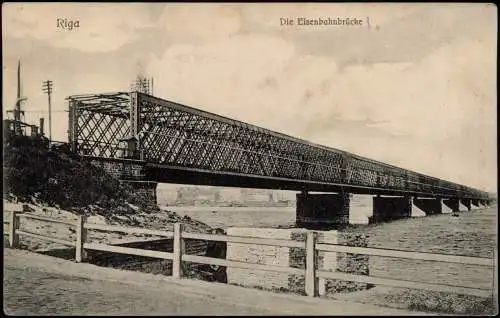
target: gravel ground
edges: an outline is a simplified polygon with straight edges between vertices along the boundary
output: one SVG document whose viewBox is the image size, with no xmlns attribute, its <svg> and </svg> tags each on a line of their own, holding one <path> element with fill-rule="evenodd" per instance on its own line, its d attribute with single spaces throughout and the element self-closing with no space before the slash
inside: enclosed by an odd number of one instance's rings
<svg viewBox="0 0 500 318">
<path fill-rule="evenodd" d="M 234 315 L 359 315 L 363 314 L 380 315 L 422 315 L 423 313 L 406 311 L 354 303 L 296 296 L 275 294 L 251 289 L 186 279 L 176 280 L 163 276 L 98 267 L 90 264 L 82 264 L 21 250 L 4 249 L 4 311 L 9 315 Z"/>
<path fill-rule="evenodd" d="M 131 286 L 123 283 L 102 281 L 95 281 L 90 279 L 50 273 L 34 270 L 27 271 L 23 269 L 7 268 L 5 272 L 4 285 L 4 305 L 7 313 L 11 315 L 75 315 L 82 314 L 131 315 L 162 314 L 171 315 L 188 313 L 198 315 L 229 313 L 246 314 L 268 314 L 273 312 L 256 308 L 248 308 L 234 304 L 225 304 L 221 306 L 211 303 L 209 299 L 188 298 L 169 290 L 169 296 L 165 298 L 165 290 L 143 286 Z"/>
</svg>

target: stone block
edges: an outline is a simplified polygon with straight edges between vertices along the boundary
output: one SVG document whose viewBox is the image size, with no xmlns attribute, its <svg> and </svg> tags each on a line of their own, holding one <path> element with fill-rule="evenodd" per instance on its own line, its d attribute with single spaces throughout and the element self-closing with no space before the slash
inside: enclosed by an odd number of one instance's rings
<svg viewBox="0 0 500 318">
<path fill-rule="evenodd" d="M 247 244 L 232 243 L 228 242 L 227 249 L 227 259 L 269 265 L 306 269 L 306 252 L 304 248 L 294 248 Z M 245 286 L 273 290 L 284 290 L 300 294 L 305 294 L 305 276 L 301 275 L 258 270 L 248 269 L 243 269 L 228 267 L 227 272 L 229 283 Z M 369 271 L 368 256 L 355 254 L 332 252 L 317 251 L 316 262 L 318 269 L 328 271 L 337 271 L 364 275 L 368 275 Z M 227 234 L 231 236 L 238 236 L 279 239 L 284 239 L 305 242 L 307 230 L 298 228 L 292 229 L 246 228 L 227 228 Z M 333 231 L 317 231 L 317 243 L 336 244 L 365 247 L 367 243 L 364 234 L 331 230 Z M 318 290 L 321 295 L 367 289 L 369 284 L 327 279 L 318 279 Z"/>
</svg>

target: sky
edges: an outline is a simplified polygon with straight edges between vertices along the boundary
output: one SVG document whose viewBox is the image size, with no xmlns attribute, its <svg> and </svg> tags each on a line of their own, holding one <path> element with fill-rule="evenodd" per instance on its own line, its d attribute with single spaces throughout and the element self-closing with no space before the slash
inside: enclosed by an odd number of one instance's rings
<svg viewBox="0 0 500 318">
<path fill-rule="evenodd" d="M 161 4 L 121 3 L 117 4 L 83 3 L 2 3 L 3 76 L 3 116 L 15 105 L 17 61 L 21 59 L 23 95 L 28 98 L 24 106 L 27 122 L 38 124 L 40 116 L 48 118 L 47 96 L 42 92 L 42 81 L 54 81 L 52 128 L 53 140 L 67 141 L 68 122 L 66 96 L 77 94 L 129 91 L 131 82 L 139 74 L 154 78 L 154 95 L 303 139 L 483 190 L 497 192 L 497 116 L 496 111 L 497 9 L 491 4 L 261 4 Z M 364 22 L 361 26 L 315 25 L 297 26 L 297 18 L 355 18 Z M 79 26 L 69 30 L 57 26 L 57 20 L 78 21 Z M 281 18 L 294 19 L 295 25 L 280 25 Z"/>
</svg>

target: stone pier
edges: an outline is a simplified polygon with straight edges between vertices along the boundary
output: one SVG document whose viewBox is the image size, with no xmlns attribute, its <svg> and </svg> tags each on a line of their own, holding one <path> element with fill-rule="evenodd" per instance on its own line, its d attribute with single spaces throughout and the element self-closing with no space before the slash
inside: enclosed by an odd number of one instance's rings
<svg viewBox="0 0 500 318">
<path fill-rule="evenodd" d="M 479 200 L 475 199 L 471 199 L 471 208 L 472 210 L 476 210 L 481 209 L 481 204 L 480 206 Z"/>
<path fill-rule="evenodd" d="M 457 199 L 425 198 L 417 198 L 397 196 L 380 196 L 337 194 L 318 194 L 302 193 L 297 195 L 296 226 L 305 228 L 321 230 L 330 229 L 338 229 L 348 224 L 367 224 L 383 222 L 407 218 L 414 216 L 424 216 L 446 213 L 451 213 L 454 211 L 464 211 L 468 209 L 464 203 Z"/>
<path fill-rule="evenodd" d="M 406 218 L 410 218 L 412 209 L 412 201 L 410 197 L 387 197 L 377 196 L 373 198 L 373 215 L 372 219 L 370 223 L 375 223 Z"/>
<path fill-rule="evenodd" d="M 470 200 L 456 199 L 443 199 L 443 204 L 445 205 L 454 212 L 459 212 L 468 211 L 470 210 Z M 464 202 L 467 203 L 468 201 L 469 205 L 469 206 L 465 205 Z"/>
<path fill-rule="evenodd" d="M 365 225 L 369 224 L 373 216 L 373 195 L 351 195 L 350 201 L 349 214 L 349 224 Z"/>
<path fill-rule="evenodd" d="M 156 194 L 157 182 L 149 181 L 143 181 L 146 179 L 145 164 L 143 161 L 131 159 L 122 159 L 118 160 L 111 158 L 105 160 L 101 159 L 89 159 L 90 164 L 94 166 L 102 169 L 111 176 L 119 180 L 121 184 L 129 185 L 133 191 L 149 204 L 153 205 L 157 205 L 157 196 Z"/>
<path fill-rule="evenodd" d="M 449 214 L 454 212 L 454 211 L 450 206 L 445 203 L 445 199 L 442 199 L 441 202 L 441 209 L 443 210 L 441 210 L 443 214 Z"/>
<path fill-rule="evenodd" d="M 471 211 L 471 199 L 460 199 L 460 203 L 465 207 L 464 211 Z"/>
<path fill-rule="evenodd" d="M 342 194 L 329 193 L 313 194 L 306 192 L 296 194 L 296 223 L 297 227 L 312 229 L 328 229 L 337 228 L 349 224 L 349 215 L 350 197 L 348 193 Z"/>
<path fill-rule="evenodd" d="M 412 202 L 413 204 L 412 208 L 416 208 L 424 212 L 426 216 L 438 214 L 442 214 L 443 213 L 442 200 L 439 198 L 413 198 Z"/>
<path fill-rule="evenodd" d="M 452 212 L 457 212 L 459 211 L 459 207 L 460 203 L 458 199 L 443 199 L 443 204 L 448 207 L 448 208 L 452 210 Z"/>
</svg>

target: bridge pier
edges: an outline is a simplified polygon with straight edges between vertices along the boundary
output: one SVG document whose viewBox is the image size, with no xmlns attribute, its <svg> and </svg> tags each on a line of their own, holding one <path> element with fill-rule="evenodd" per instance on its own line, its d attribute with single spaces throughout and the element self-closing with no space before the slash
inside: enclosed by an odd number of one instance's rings
<svg viewBox="0 0 500 318">
<path fill-rule="evenodd" d="M 377 196 L 373 198 L 373 215 L 370 223 L 375 223 L 406 218 L 410 218 L 412 209 L 412 201 L 410 197 L 387 197 Z"/>
<path fill-rule="evenodd" d="M 146 175 L 145 162 L 139 160 L 107 158 L 87 158 L 90 164 L 103 170 L 103 172 L 119 180 L 120 184 L 128 185 L 144 204 L 146 206 L 156 206 L 157 204 L 156 188 L 158 183 L 153 181 L 144 181 L 147 177 Z"/>
<path fill-rule="evenodd" d="M 471 199 L 471 208 L 472 210 L 476 210 L 481 208 L 481 206 L 478 199 Z"/>
<path fill-rule="evenodd" d="M 442 214 L 449 214 L 454 212 L 453 208 L 451 207 L 449 202 L 446 202 L 444 201 L 448 199 L 441 199 L 441 208 Z"/>
<path fill-rule="evenodd" d="M 442 214 L 443 212 L 443 207 L 442 200 L 439 198 L 413 198 L 412 203 L 413 203 L 412 208 L 416 208 L 422 211 L 427 215 L 425 216 L 431 215 Z"/>
<path fill-rule="evenodd" d="M 450 208 L 453 212 L 458 212 L 469 211 L 470 209 L 470 200 L 462 199 L 454 198 L 456 199 L 443 199 L 443 204 Z M 469 203 L 468 204 L 468 205 L 465 204 Z"/>
<path fill-rule="evenodd" d="M 459 199 L 443 199 L 443 204 L 452 210 L 452 212 L 458 212 L 460 207 L 460 204 Z"/>
<path fill-rule="evenodd" d="M 373 197 L 369 196 L 356 195 L 327 193 L 319 194 L 312 194 L 304 192 L 297 195 L 296 226 L 309 229 L 333 229 L 340 228 L 348 224 L 368 224 L 388 221 L 409 218 L 416 212 L 422 212 L 419 214 L 432 215 L 445 213 L 449 213 L 467 210 L 467 206 L 458 199 L 427 198 L 423 198 L 376 196 Z"/>
<path fill-rule="evenodd" d="M 301 192 L 296 195 L 296 226 L 309 229 L 328 229 L 340 227 L 349 224 L 349 214 L 350 198 L 349 193 L 340 194 L 330 193 L 313 194 L 306 192 Z"/>
<path fill-rule="evenodd" d="M 471 211 L 471 199 L 460 199 L 460 203 L 464 206 L 467 211 Z"/>
<path fill-rule="evenodd" d="M 369 224 L 372 218 L 373 214 L 373 196 L 369 195 L 351 195 L 349 210 L 349 224 L 360 224 L 364 225 Z"/>
</svg>

